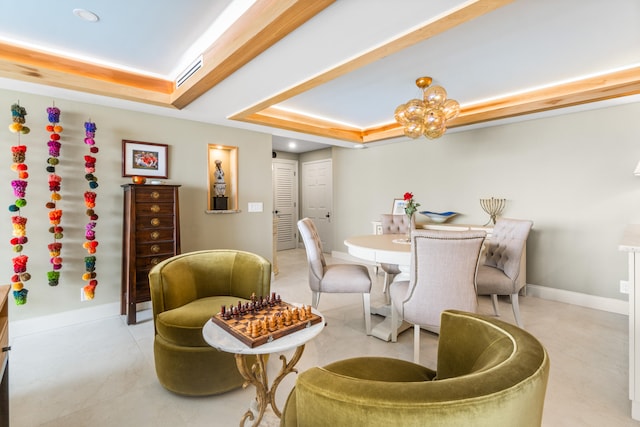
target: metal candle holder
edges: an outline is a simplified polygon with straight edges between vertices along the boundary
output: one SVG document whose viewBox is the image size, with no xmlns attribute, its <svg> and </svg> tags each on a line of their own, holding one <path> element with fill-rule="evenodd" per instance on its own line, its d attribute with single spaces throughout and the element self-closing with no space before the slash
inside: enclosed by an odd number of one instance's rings
<svg viewBox="0 0 640 427">
<path fill-rule="evenodd" d="M 499 199 L 492 197 L 489 199 L 480 199 L 480 204 L 482 208 L 486 213 L 490 215 L 490 220 L 484 225 L 487 225 L 492 222 L 495 224 L 497 216 L 499 216 L 504 208 L 505 207 L 506 199 Z"/>
</svg>

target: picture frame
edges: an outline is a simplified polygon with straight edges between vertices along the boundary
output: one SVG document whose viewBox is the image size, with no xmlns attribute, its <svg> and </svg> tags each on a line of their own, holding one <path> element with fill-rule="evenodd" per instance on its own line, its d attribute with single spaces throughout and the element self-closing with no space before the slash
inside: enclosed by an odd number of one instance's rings
<svg viewBox="0 0 640 427">
<path fill-rule="evenodd" d="M 138 176 L 168 179 L 168 144 L 163 144 L 153 143 L 129 140 L 122 140 L 122 177 Z"/>
<path fill-rule="evenodd" d="M 406 202 L 404 199 L 400 198 L 396 198 L 393 203 L 392 214 L 395 215 L 403 215 L 405 214 L 405 210 Z"/>
</svg>

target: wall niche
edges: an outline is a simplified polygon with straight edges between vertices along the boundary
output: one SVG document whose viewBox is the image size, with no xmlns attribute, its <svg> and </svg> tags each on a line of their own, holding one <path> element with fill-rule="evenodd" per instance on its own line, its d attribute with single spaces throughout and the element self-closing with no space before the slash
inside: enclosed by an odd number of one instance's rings
<svg viewBox="0 0 640 427">
<path fill-rule="evenodd" d="M 215 144 L 208 144 L 208 200 L 207 204 L 208 208 L 207 213 L 234 213 L 239 212 L 238 205 L 238 147 Z"/>
</svg>

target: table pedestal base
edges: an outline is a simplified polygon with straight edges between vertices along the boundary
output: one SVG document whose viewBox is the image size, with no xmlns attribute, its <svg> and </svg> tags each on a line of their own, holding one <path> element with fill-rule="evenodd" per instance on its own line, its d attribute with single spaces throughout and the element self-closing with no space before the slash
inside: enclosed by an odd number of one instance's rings
<svg viewBox="0 0 640 427">
<path fill-rule="evenodd" d="M 393 326 L 391 316 L 391 305 L 383 305 L 378 307 L 371 307 L 371 313 L 385 317 L 383 321 L 372 328 L 371 335 L 384 341 L 391 341 Z M 411 324 L 405 322 L 400 318 L 395 326 L 397 330 L 398 334 L 410 328 Z"/>
<path fill-rule="evenodd" d="M 284 355 L 279 355 L 283 365 L 270 388 L 266 368 L 266 363 L 267 355 L 263 354 L 259 354 L 255 355 L 257 361 L 250 366 L 247 359 L 250 355 L 238 354 L 235 355 L 237 367 L 240 373 L 245 379 L 243 386 L 244 389 L 250 384 L 254 385 L 256 389 L 256 398 L 254 402 L 241 419 L 239 427 L 243 427 L 247 420 L 253 421 L 252 427 L 257 427 L 262 420 L 268 406 L 270 405 L 275 415 L 280 419 L 281 413 L 276 404 L 276 391 L 278 386 L 284 377 L 292 372 L 298 373 L 295 366 L 302 355 L 305 345 L 298 346 L 289 362 L 288 363 Z"/>
</svg>

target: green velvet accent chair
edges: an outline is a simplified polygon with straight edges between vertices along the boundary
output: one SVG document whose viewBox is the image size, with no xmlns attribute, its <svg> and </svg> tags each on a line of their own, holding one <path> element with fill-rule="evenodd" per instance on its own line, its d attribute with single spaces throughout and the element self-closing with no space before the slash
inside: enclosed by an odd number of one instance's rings
<svg viewBox="0 0 640 427">
<path fill-rule="evenodd" d="M 241 386 L 244 381 L 237 369 L 234 355 L 217 350 L 207 344 L 202 337 L 202 327 L 212 316 L 220 311 L 221 305 L 231 306 L 241 301 L 248 301 L 254 292 L 257 296 L 266 296 L 270 294 L 271 262 L 256 254 L 235 250 L 206 250 L 177 255 L 156 265 L 149 273 L 149 277 L 155 334 L 154 343 L 154 355 L 156 371 L 159 382 L 167 389 L 181 395 L 199 396 L 223 393 Z"/>
<path fill-rule="evenodd" d="M 314 367 L 300 374 L 283 410 L 281 427 L 349 426 L 385 427 L 394 426 L 422 426 L 527 427 L 540 426 L 550 366 L 547 352 L 540 342 L 529 333 L 515 326 L 491 317 L 455 310 L 448 310 L 442 313 L 436 371 L 408 361 L 379 357 L 358 357 L 335 362 L 324 367 Z"/>
</svg>

